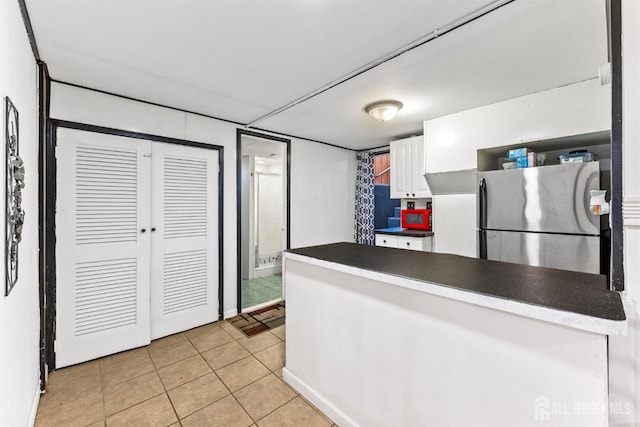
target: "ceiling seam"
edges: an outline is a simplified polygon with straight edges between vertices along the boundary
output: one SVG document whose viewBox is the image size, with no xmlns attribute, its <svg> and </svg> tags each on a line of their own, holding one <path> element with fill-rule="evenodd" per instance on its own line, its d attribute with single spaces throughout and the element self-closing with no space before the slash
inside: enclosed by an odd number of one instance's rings
<svg viewBox="0 0 640 427">
<path fill-rule="evenodd" d="M 246 124 L 210 115 L 167 105 L 144 100 L 99 89 L 89 87 L 82 85 L 50 78 L 50 81 L 56 83 L 91 91 L 103 94 L 117 97 L 133 101 L 181 112 L 228 123 L 238 126 L 247 128 Z M 342 146 L 318 140 L 284 133 L 266 129 L 256 128 L 252 128 L 255 130 L 269 133 L 286 137 L 325 145 L 350 151 L 359 151 L 352 148 Z"/>
<path fill-rule="evenodd" d="M 378 58 L 304 95 L 268 113 L 261 116 L 246 124 L 246 128 L 254 127 L 258 123 L 264 121 L 319 95 L 375 68 L 435 39 L 482 17 L 516 0 L 496 0 L 488 4 L 431 32 L 399 48 L 388 54 Z"/>
</svg>

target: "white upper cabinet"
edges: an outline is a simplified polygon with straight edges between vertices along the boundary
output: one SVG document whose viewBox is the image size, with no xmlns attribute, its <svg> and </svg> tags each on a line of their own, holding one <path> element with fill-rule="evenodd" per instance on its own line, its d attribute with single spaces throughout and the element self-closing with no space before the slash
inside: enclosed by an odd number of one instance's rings
<svg viewBox="0 0 640 427">
<path fill-rule="evenodd" d="M 391 170 L 391 179 L 390 198 L 427 198 L 431 197 L 431 193 L 424 177 L 426 169 L 425 145 L 423 136 L 416 136 L 390 142 Z"/>
</svg>

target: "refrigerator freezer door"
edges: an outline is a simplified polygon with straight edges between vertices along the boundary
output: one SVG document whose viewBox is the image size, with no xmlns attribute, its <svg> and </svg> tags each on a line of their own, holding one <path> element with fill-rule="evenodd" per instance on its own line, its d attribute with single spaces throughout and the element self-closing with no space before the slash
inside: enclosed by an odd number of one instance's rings
<svg viewBox="0 0 640 427">
<path fill-rule="evenodd" d="M 486 188 L 485 199 L 486 205 L 486 226 L 480 228 L 504 230 L 596 235 L 600 234 L 600 218 L 589 212 L 589 191 L 599 189 L 600 183 L 598 162 L 588 162 L 509 170 L 482 172 L 478 173 L 479 184 L 484 177 Z"/>
<path fill-rule="evenodd" d="M 539 266 L 597 274 L 600 274 L 600 238 L 595 236 L 564 235 L 537 233 L 531 233 L 500 231 L 490 231 L 484 231 L 487 251 L 487 259 L 492 260 Z"/>
</svg>

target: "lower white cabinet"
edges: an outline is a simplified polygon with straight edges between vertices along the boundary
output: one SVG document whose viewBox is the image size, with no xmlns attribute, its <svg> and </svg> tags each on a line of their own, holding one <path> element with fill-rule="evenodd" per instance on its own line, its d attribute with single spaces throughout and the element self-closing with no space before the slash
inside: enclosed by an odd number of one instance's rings
<svg viewBox="0 0 640 427">
<path fill-rule="evenodd" d="M 432 250 L 432 236 L 422 237 L 411 237 L 395 235 L 381 234 L 375 234 L 375 245 L 378 246 L 388 247 L 431 252 Z"/>
</svg>

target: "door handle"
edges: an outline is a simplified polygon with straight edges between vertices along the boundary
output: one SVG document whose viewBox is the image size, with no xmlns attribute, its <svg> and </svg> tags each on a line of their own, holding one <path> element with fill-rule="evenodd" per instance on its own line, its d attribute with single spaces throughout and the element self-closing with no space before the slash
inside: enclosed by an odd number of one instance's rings
<svg viewBox="0 0 640 427">
<path fill-rule="evenodd" d="M 155 226 L 154 228 L 153 226 L 151 229 L 151 232 L 155 232 L 156 230 Z"/>
<path fill-rule="evenodd" d="M 144 229 L 143 227 L 141 230 L 141 233 L 145 233 L 146 231 L 145 227 Z"/>
</svg>

